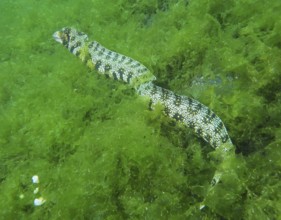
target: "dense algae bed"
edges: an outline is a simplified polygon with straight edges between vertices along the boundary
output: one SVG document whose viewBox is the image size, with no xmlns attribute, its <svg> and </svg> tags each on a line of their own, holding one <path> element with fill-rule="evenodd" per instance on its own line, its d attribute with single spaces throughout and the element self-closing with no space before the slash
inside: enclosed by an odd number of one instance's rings
<svg viewBox="0 0 281 220">
<path fill-rule="evenodd" d="M 281 1 L 209 1 L 205 0 L 193 1 L 150 1 L 66 1 L 4 1 L 0 2 L 1 16 L 0 131 L 0 216 L 4 219 L 276 219 L 281 216 L 281 148 L 280 110 L 281 58 Z M 199 210 L 199 203 L 205 198 L 209 183 L 218 165 L 216 161 L 217 156 L 208 144 L 193 135 L 190 130 L 183 130 L 172 125 L 158 112 L 149 112 L 145 101 L 137 97 L 132 90 L 125 85 L 104 78 L 90 71 L 77 59 L 51 38 L 53 32 L 65 26 L 72 26 L 89 34 L 90 38 L 98 41 L 109 48 L 132 57 L 146 65 L 158 78 L 157 83 L 178 93 L 196 98 L 214 110 L 224 122 L 237 149 L 235 158 L 231 158 L 220 166 L 228 168 L 221 183 L 206 197 L 206 208 Z M 31 178 L 36 173 L 40 178 L 40 194 L 47 202 L 41 207 L 33 207 L 34 193 Z"/>
</svg>

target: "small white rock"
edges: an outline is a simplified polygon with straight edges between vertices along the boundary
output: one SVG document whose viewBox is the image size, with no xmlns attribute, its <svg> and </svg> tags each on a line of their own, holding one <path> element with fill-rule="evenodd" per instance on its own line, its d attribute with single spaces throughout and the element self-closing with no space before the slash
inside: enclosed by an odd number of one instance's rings
<svg viewBox="0 0 281 220">
<path fill-rule="evenodd" d="M 43 205 L 46 201 L 43 197 L 38 198 L 34 199 L 34 204 L 35 206 L 39 206 Z"/>
<path fill-rule="evenodd" d="M 32 176 L 32 182 L 35 184 L 39 183 L 39 177 L 37 175 L 33 175 L 35 176 Z"/>
<path fill-rule="evenodd" d="M 35 194 L 37 194 L 39 191 L 39 187 L 36 187 L 33 192 Z"/>
</svg>

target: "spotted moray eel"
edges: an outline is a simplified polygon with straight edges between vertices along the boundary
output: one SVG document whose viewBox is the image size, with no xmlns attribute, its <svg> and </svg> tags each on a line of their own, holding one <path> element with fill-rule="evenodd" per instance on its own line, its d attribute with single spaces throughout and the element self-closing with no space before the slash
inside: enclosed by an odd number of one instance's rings
<svg viewBox="0 0 281 220">
<path fill-rule="evenodd" d="M 217 115 L 206 106 L 194 99 L 184 96 L 178 95 L 171 91 L 153 84 L 153 82 L 156 78 L 143 64 L 131 58 L 112 51 L 104 47 L 99 43 L 95 41 L 88 42 L 88 36 L 84 33 L 71 28 L 63 28 L 53 34 L 54 39 L 63 45 L 72 53 L 78 57 L 92 69 L 95 69 L 97 72 L 115 80 L 124 82 L 132 86 L 140 96 L 144 96 L 150 98 L 150 106 L 152 110 L 157 103 L 163 104 L 163 113 L 170 118 L 185 126 L 193 129 L 197 135 L 201 137 L 213 147 L 216 148 L 225 143 L 231 143 L 231 140 L 223 123 Z"/>
</svg>

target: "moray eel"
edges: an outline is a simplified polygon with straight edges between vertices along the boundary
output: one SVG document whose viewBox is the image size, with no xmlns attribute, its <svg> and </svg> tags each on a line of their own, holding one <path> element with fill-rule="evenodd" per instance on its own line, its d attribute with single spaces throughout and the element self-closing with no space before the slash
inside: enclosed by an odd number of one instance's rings
<svg viewBox="0 0 281 220">
<path fill-rule="evenodd" d="M 163 104 L 163 112 L 165 115 L 181 124 L 194 130 L 197 135 L 201 137 L 213 147 L 215 148 L 219 147 L 225 143 L 232 143 L 227 131 L 221 119 L 212 111 L 209 108 L 198 101 L 189 97 L 178 95 L 171 91 L 153 84 L 153 82 L 157 78 L 143 64 L 127 56 L 117 53 L 106 48 L 96 41 L 89 41 L 86 34 L 73 28 L 62 28 L 62 29 L 54 33 L 53 36 L 55 40 L 63 45 L 72 53 L 78 57 L 92 69 L 95 69 L 97 72 L 115 80 L 121 81 L 126 83 L 133 87 L 140 96 L 148 97 L 150 100 L 150 106 L 152 110 L 157 103 Z"/>
</svg>

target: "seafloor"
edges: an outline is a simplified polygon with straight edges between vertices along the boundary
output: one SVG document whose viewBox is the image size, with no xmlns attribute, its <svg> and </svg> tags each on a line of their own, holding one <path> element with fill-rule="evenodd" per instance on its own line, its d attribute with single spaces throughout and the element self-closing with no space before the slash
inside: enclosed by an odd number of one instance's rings
<svg viewBox="0 0 281 220">
<path fill-rule="evenodd" d="M 83 1 L 67 0 L 60 1 L 48 0 L 0 0 L 0 197 L 0 219 L 197 219 L 279 219 L 281 215 L 281 48 L 281 0 L 275 0 L 166 0 L 87 0 Z M 108 48 L 136 59 L 149 68 L 157 78 L 156 84 L 182 95 L 193 97 L 211 108 L 224 121 L 237 152 L 225 160 L 206 143 L 194 135 L 193 131 L 175 125 L 161 114 L 161 105 L 154 111 L 148 111 L 146 101 L 137 96 L 129 86 L 106 78 L 89 69 L 78 59 L 52 39 L 52 33 L 66 26 L 74 27 L 88 34 L 90 39 L 96 40 Z M 210 182 L 216 170 L 223 172 L 220 183 L 210 189 Z M 34 199 L 41 197 L 45 204 L 34 206 Z M 40 182 L 32 184 L 31 177 L 38 174 Z M 202 200 L 206 206 L 199 209 Z"/>
</svg>

